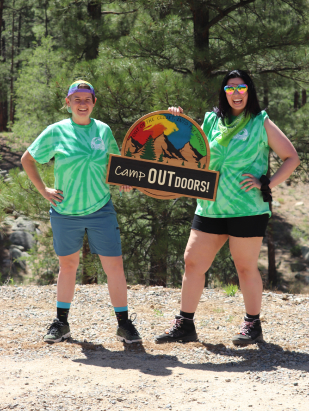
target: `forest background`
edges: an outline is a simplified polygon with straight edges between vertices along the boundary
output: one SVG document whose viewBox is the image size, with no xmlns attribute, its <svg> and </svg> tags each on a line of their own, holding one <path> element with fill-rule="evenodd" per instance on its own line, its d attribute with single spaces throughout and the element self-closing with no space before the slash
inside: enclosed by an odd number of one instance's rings
<svg viewBox="0 0 309 411">
<path fill-rule="evenodd" d="M 98 99 L 93 115 L 110 126 L 120 147 L 127 131 L 136 120 L 147 113 L 174 105 L 182 105 L 186 114 L 202 125 L 205 111 L 211 111 L 217 103 L 218 93 L 223 76 L 229 71 L 236 68 L 247 70 L 254 79 L 261 106 L 294 144 L 301 158 L 301 164 L 290 180 L 306 182 L 308 177 L 308 112 L 307 95 L 309 67 L 309 0 L 138 0 L 134 1 L 92 0 L 0 0 L 0 132 L 11 149 L 22 151 L 50 124 L 70 116 L 62 109 L 69 84 L 82 77 L 94 85 Z M 183 254 L 189 233 L 196 202 L 189 198 L 161 201 L 145 196 L 136 190 L 120 197 L 117 188 L 112 188 L 112 195 L 121 229 L 123 253 L 127 280 L 132 283 L 180 287 L 183 270 Z M 48 204 L 38 193 L 22 171 L 18 168 L 10 171 L 9 182 L 0 177 L 0 224 L 9 216 L 24 215 L 41 222 L 44 228 L 26 259 L 35 281 L 39 283 L 53 283 L 57 275 L 58 263 L 52 247 L 52 234 L 48 224 Z M 206 276 L 206 283 L 237 283 L 237 277 L 227 244 L 220 252 Z M 85 237 L 78 277 L 82 283 L 103 282 L 107 279 L 97 258 L 91 255 Z M 268 286 L 276 286 L 279 280 L 275 259 L 275 247 L 272 220 L 265 240 L 268 245 Z M 45 184 L 53 185 L 53 161 L 40 168 Z M 271 175 L 280 164 L 280 160 L 272 153 L 270 159 Z M 12 266 L 2 274 L 2 280 L 10 278 Z"/>
</svg>

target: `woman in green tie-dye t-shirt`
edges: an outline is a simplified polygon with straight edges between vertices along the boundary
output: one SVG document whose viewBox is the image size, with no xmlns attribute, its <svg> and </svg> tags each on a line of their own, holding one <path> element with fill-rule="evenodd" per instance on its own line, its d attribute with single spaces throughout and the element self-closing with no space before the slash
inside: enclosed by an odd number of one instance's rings
<svg viewBox="0 0 309 411">
<path fill-rule="evenodd" d="M 245 302 L 246 314 L 239 333 L 232 340 L 235 345 L 248 345 L 262 340 L 262 331 L 259 317 L 262 298 L 262 281 L 257 266 L 260 249 L 270 213 L 271 189 L 287 179 L 299 164 L 298 155 L 289 140 L 268 117 L 267 113 L 260 109 L 253 81 L 247 73 L 241 70 L 234 70 L 226 75 L 222 83 L 219 98 L 219 107 L 212 112 L 206 113 L 202 127 L 208 139 L 210 148 L 210 163 L 209 168 L 220 172 L 219 182 L 215 201 L 198 200 L 191 231 L 185 253 L 185 273 L 183 279 L 180 315 L 176 315 L 173 326 L 163 334 L 156 337 L 156 343 L 176 341 L 195 341 L 197 337 L 193 319 L 205 282 L 205 273 L 210 267 L 217 253 L 227 240 L 238 273 L 240 286 Z M 271 178 L 267 178 L 269 147 L 282 159 L 283 164 Z M 181 108 L 171 107 L 170 112 L 175 115 L 184 112 Z"/>
<path fill-rule="evenodd" d="M 93 86 L 84 80 L 78 80 L 69 87 L 65 105 L 72 117 L 51 125 L 44 130 L 30 146 L 22 158 L 23 167 L 40 194 L 51 203 L 50 214 L 55 252 L 59 259 L 59 272 L 57 284 L 57 318 L 52 322 L 43 340 L 49 344 L 62 341 L 70 336 L 70 329 L 68 321 L 68 314 L 74 293 L 76 273 L 79 262 L 79 253 L 83 243 L 83 239 L 86 231 L 91 252 L 98 255 L 108 279 L 108 288 L 118 322 L 117 337 L 120 341 L 133 342 L 141 341 L 139 334 L 128 315 L 126 282 L 124 274 L 119 229 L 115 211 L 110 196 L 109 186 L 105 183 L 109 154 L 120 154 L 116 142 L 108 125 L 90 117 L 97 100 Z M 55 177 L 55 188 L 48 188 L 41 179 L 36 166 L 36 162 L 43 164 L 55 157 L 54 173 Z M 123 191 L 129 191 L 130 187 L 122 186 Z"/>
</svg>

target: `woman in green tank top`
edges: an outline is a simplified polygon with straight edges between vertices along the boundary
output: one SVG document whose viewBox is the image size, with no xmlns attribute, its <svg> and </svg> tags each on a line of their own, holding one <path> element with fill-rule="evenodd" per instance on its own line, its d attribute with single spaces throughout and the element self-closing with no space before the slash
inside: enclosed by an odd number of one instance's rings
<svg viewBox="0 0 309 411">
<path fill-rule="evenodd" d="M 216 201 L 198 200 L 189 240 L 185 252 L 185 273 L 183 279 L 180 315 L 176 315 L 173 326 L 163 334 L 156 337 L 156 343 L 176 341 L 195 341 L 197 337 L 193 319 L 205 282 L 205 273 L 210 267 L 217 253 L 227 240 L 238 273 L 240 286 L 244 299 L 246 314 L 239 333 L 233 337 L 232 342 L 236 345 L 246 345 L 262 341 L 262 331 L 259 317 L 262 298 L 262 281 L 257 265 L 260 249 L 270 213 L 271 189 L 286 180 L 299 164 L 299 158 L 292 144 L 279 128 L 269 119 L 267 113 L 260 109 L 253 81 L 247 73 L 241 70 L 232 70 L 223 80 L 219 96 L 219 106 L 212 112 L 206 114 L 202 127 L 209 141 L 211 159 L 209 168 L 220 172 Z M 283 160 L 282 165 L 270 179 L 267 178 L 269 147 Z M 182 108 L 170 107 L 171 114 L 177 115 L 183 112 Z"/>
</svg>

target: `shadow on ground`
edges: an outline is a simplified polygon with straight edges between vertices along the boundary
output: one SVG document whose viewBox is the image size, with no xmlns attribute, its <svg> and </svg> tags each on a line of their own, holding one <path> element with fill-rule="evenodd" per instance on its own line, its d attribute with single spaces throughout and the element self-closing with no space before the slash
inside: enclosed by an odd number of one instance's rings
<svg viewBox="0 0 309 411">
<path fill-rule="evenodd" d="M 82 346 L 82 353 L 87 357 L 82 359 L 72 359 L 73 362 L 100 367 L 108 367 L 122 370 L 133 369 L 138 370 L 143 373 L 155 376 L 167 376 L 172 374 L 172 369 L 177 367 L 189 370 L 209 370 L 217 372 L 224 372 L 269 371 L 276 370 L 279 366 L 289 369 L 309 372 L 309 354 L 292 351 L 286 351 L 278 345 L 270 343 L 262 343 L 258 344 L 258 350 L 253 350 L 249 348 L 238 348 L 226 349 L 225 344 L 189 343 L 193 348 L 205 348 L 204 356 L 204 360 L 200 358 L 200 363 L 192 364 L 187 364 L 179 360 L 175 355 L 161 354 L 153 354 L 147 353 L 143 344 L 135 345 L 124 344 L 124 351 L 111 351 L 100 344 L 83 343 L 72 339 L 71 343 Z M 222 364 L 213 363 L 211 357 L 214 354 L 220 354 Z M 146 343 L 148 349 L 148 345 L 155 345 Z"/>
</svg>

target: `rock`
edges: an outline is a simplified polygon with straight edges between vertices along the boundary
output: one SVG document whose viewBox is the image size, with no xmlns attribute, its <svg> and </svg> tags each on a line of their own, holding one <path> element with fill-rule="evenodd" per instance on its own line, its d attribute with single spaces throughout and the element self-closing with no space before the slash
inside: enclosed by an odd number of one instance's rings
<svg viewBox="0 0 309 411">
<path fill-rule="evenodd" d="M 302 255 L 305 261 L 309 262 L 309 247 L 305 246 L 301 247 L 301 249 Z"/>
<path fill-rule="evenodd" d="M 295 278 L 299 280 L 305 282 L 303 283 L 309 284 L 309 275 L 303 275 L 299 273 L 298 272 L 295 276 Z"/>
<path fill-rule="evenodd" d="M 290 265 L 292 272 L 301 271 L 305 271 L 306 269 L 306 265 L 302 263 L 298 262 L 294 263 L 291 263 Z"/>
<path fill-rule="evenodd" d="M 19 265 L 24 271 L 26 268 L 26 261 L 20 258 L 25 256 L 23 255 L 28 253 L 24 253 L 17 248 L 11 248 L 10 250 L 10 254 L 12 261 L 14 265 Z"/>
<path fill-rule="evenodd" d="M 3 224 L 11 226 L 13 226 L 13 225 L 15 221 L 15 220 L 9 217 L 5 217 L 5 220 L 4 218 Z"/>
<path fill-rule="evenodd" d="M 36 228 L 36 224 L 32 221 L 29 219 L 25 217 L 18 217 L 14 222 L 12 229 L 14 231 L 26 231 L 30 233 L 31 233 L 35 232 Z"/>
<path fill-rule="evenodd" d="M 33 236 L 29 233 L 25 231 L 14 231 L 10 236 L 10 238 L 9 239 L 12 244 L 23 246 L 25 250 L 28 250 L 32 248 L 35 244 L 35 240 Z"/>
<path fill-rule="evenodd" d="M 304 205 L 304 202 L 300 201 L 302 202 L 299 202 L 295 203 L 295 206 L 299 206 Z"/>
<path fill-rule="evenodd" d="M 10 250 L 14 248 L 16 249 L 19 249 L 20 251 L 24 251 L 24 247 L 22 246 L 12 244 L 12 246 L 11 244 L 9 248 Z"/>
<path fill-rule="evenodd" d="M 272 201 L 272 205 L 276 207 L 281 207 L 281 204 L 277 201 Z"/>
</svg>

